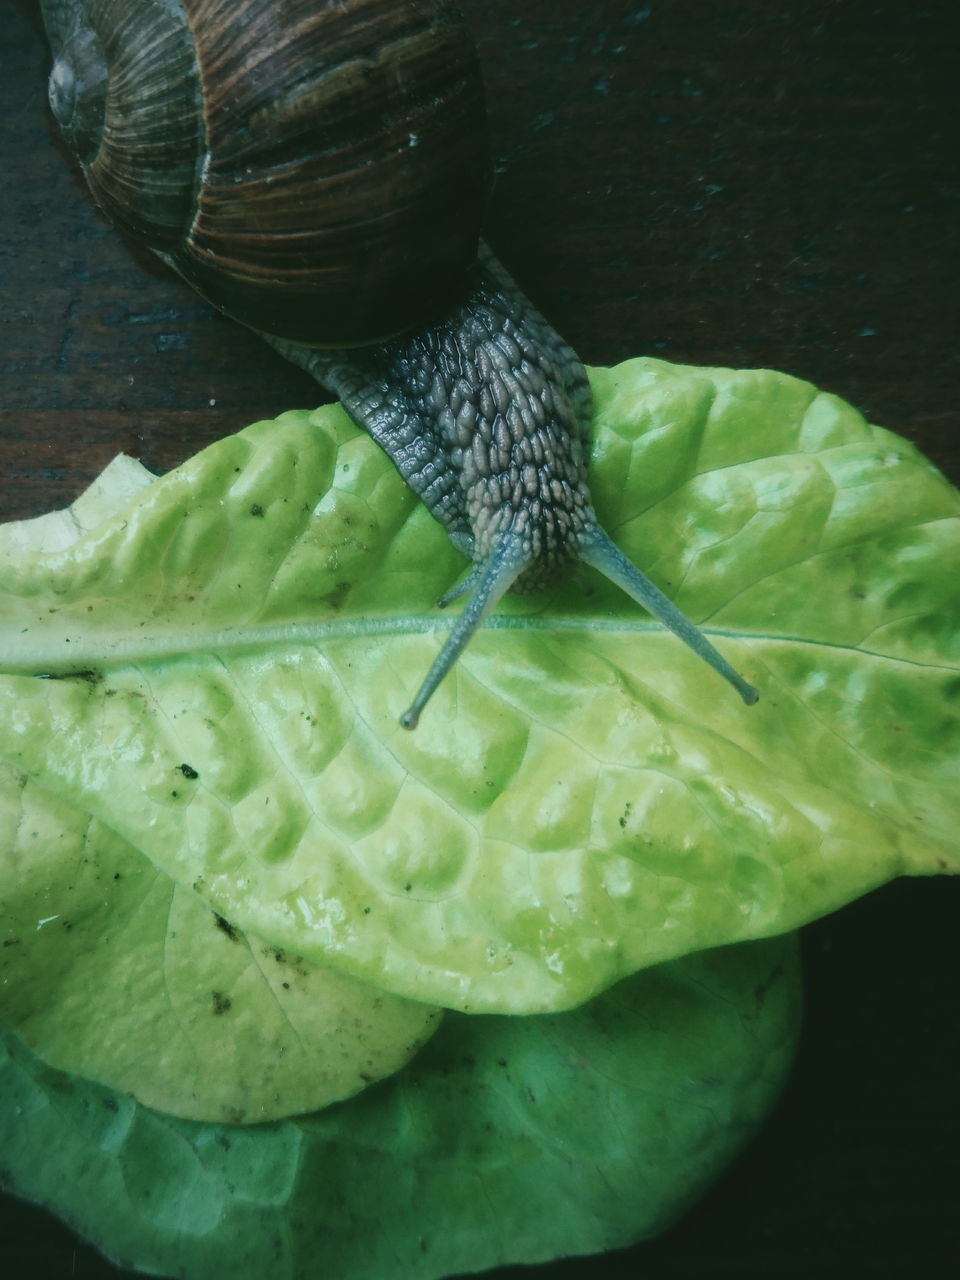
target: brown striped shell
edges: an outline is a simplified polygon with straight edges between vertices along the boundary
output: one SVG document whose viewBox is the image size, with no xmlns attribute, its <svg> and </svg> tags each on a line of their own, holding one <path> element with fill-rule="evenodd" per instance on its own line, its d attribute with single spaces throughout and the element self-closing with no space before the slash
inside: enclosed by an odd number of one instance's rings
<svg viewBox="0 0 960 1280">
<path fill-rule="evenodd" d="M 279 338 L 318 346 L 368 343 L 413 327 L 453 299 L 476 253 L 488 165 L 482 88 L 473 44 L 454 6 L 440 0 L 42 0 L 56 61 L 51 76 L 51 105 L 101 207 L 122 230 L 160 253 L 214 305 L 247 325 Z"/>
</svg>

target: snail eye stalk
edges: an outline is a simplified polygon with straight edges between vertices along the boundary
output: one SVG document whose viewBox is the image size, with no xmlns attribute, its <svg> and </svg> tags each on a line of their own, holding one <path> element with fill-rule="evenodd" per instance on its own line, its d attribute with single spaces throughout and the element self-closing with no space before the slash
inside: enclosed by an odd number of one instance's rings
<svg viewBox="0 0 960 1280">
<path fill-rule="evenodd" d="M 580 536 L 579 545 L 582 560 L 600 572 L 667 627 L 695 653 L 733 686 L 747 705 L 754 705 L 759 699 L 759 692 L 739 675 L 700 631 L 620 550 L 608 535 L 596 524 L 590 524 Z"/>
<path fill-rule="evenodd" d="M 437 657 L 434 661 L 412 703 L 400 718 L 401 726 L 408 729 L 416 728 L 421 713 L 432 695 L 453 666 L 484 620 L 524 569 L 525 559 L 517 539 L 507 533 L 495 545 L 486 562 L 474 568 L 465 581 L 441 598 L 440 605 L 446 605 L 469 589 L 472 594 Z"/>
</svg>

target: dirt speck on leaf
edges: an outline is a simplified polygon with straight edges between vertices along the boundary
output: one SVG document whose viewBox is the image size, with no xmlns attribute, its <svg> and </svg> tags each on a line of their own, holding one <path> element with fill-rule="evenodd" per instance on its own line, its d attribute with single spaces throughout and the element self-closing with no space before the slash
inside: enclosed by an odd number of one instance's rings
<svg viewBox="0 0 960 1280">
<path fill-rule="evenodd" d="M 223 917 L 215 913 L 214 918 L 216 927 L 220 930 L 233 942 L 239 941 L 239 933 L 232 924 Z"/>
</svg>

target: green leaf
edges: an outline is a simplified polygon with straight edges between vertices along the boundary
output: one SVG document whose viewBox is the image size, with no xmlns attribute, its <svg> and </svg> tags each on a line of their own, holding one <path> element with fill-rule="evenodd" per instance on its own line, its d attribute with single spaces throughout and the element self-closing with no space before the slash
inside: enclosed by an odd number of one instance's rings
<svg viewBox="0 0 960 1280">
<path fill-rule="evenodd" d="M 130 1099 L 45 1068 L 11 1040 L 0 1062 L 0 1147 L 9 1190 L 51 1207 L 108 1254 L 142 1270 L 194 1280 L 233 1274 L 265 1280 L 304 1280 L 329 1274 L 347 1280 L 421 1280 L 615 1247 L 659 1232 L 684 1209 L 747 1139 L 773 1101 L 790 1061 L 798 1017 L 798 979 L 793 938 L 783 938 L 695 956 L 634 976 L 576 1012 L 527 1018 L 449 1016 L 415 1061 L 397 1075 L 322 1113 L 269 1125 L 238 1128 L 173 1120 L 135 1105 Z"/>
<path fill-rule="evenodd" d="M 239 933 L 188 890 L 179 887 L 107 827 L 0 764 L 0 1015 L 46 1063 L 109 1085 L 166 1112 L 195 1119 L 253 1122 L 319 1108 L 352 1095 L 402 1066 L 438 1026 L 438 1011 L 396 997 Z"/>
<path fill-rule="evenodd" d="M 334 408 L 259 424 L 204 451 L 62 547 L 0 560 L 0 753 L 13 767 L 108 826 L 240 929 L 407 997 L 469 1011 L 538 1011 L 570 1007 L 634 970 L 699 948 L 787 931 L 897 875 L 960 869 L 960 622 L 958 494 L 904 441 L 867 423 L 848 405 L 784 374 L 683 368 L 641 359 L 594 375 L 597 410 L 591 484 L 600 519 L 634 560 L 698 623 L 762 694 L 751 709 L 675 639 L 607 584 L 506 601 L 442 687 L 413 734 L 397 725 L 449 625 L 432 605 L 464 565 L 381 453 Z M 184 763 L 198 776 L 180 787 Z"/>
</svg>

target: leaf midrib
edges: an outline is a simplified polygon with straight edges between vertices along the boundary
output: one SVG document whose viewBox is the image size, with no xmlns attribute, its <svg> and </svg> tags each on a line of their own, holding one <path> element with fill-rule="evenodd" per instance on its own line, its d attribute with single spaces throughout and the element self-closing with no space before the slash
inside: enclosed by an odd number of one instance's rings
<svg viewBox="0 0 960 1280">
<path fill-rule="evenodd" d="M 454 619 L 449 615 L 433 613 L 399 616 L 279 623 L 227 628 L 154 629 L 150 634 L 90 633 L 44 625 L 40 642 L 30 627 L 5 636 L 0 628 L 0 675 L 60 675 L 92 669 L 177 659 L 194 655 L 228 652 L 240 653 L 292 646 L 315 646 L 352 639 L 375 639 L 448 632 Z M 484 621 L 483 631 L 527 631 L 599 634 L 670 635 L 669 631 L 653 620 L 616 619 L 498 614 Z M 700 628 L 706 636 L 742 642 L 808 646 L 925 669 L 953 671 L 953 665 L 924 662 L 850 644 L 787 633 L 774 633 L 705 625 Z"/>
</svg>

